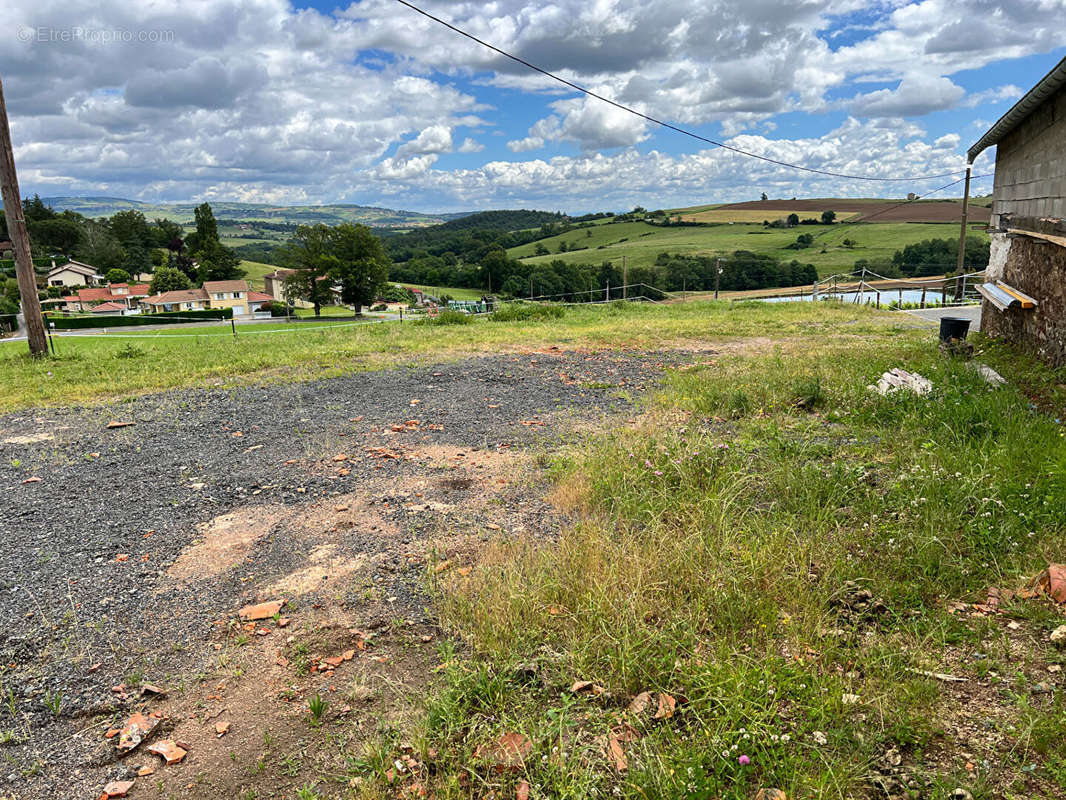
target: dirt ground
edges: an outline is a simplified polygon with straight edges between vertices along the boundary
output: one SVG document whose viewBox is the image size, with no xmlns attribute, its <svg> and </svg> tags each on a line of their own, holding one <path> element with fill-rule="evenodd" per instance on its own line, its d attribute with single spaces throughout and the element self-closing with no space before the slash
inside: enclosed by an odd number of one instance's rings
<svg viewBox="0 0 1066 800">
<path fill-rule="evenodd" d="M 516 534 L 553 537 L 566 515 L 547 500 L 542 455 L 603 415 L 629 412 L 666 365 L 686 358 L 686 353 L 581 353 L 554 349 L 280 386 L 170 392 L 98 407 L 39 410 L 0 417 L 0 535 L 6 543 L 0 556 L 0 693 L 0 798 L 98 798 L 110 781 L 134 780 L 130 798 L 282 798 L 327 775 L 316 790 L 329 797 L 350 788 L 346 770 L 383 731 L 401 740 L 435 667 L 461 647 L 435 627 L 425 586 L 438 576 L 461 581 L 486 540 Z M 116 748 L 122 726 L 138 711 L 155 727 L 128 753 Z M 238 614 L 244 606 L 283 600 L 278 612 L 253 621 Z M 187 754 L 170 766 L 148 748 L 170 740 Z M 315 697 L 325 702 L 318 718 L 310 711 Z"/>
</svg>

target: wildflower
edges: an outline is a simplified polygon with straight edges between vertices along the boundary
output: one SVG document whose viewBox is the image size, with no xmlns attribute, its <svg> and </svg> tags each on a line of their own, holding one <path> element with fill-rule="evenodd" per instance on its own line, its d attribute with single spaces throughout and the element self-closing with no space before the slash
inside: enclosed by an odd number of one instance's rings
<svg viewBox="0 0 1066 800">
<path fill-rule="evenodd" d="M 662 476 L 663 474 L 663 472 L 659 470 L 655 470 L 654 473 L 657 476 Z"/>
<path fill-rule="evenodd" d="M 746 766 L 750 764 L 750 758 L 745 754 L 741 754 L 738 758 L 738 763 L 742 766 Z"/>
</svg>

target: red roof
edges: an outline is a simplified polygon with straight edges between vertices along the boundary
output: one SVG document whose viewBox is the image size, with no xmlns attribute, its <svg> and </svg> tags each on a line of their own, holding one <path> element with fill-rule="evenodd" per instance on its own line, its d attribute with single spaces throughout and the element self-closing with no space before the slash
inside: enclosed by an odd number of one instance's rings
<svg viewBox="0 0 1066 800">
<path fill-rule="evenodd" d="M 97 313 L 115 311 L 125 311 L 127 307 L 123 304 L 112 302 L 106 302 L 92 308 L 91 313 Z"/>
<path fill-rule="evenodd" d="M 110 301 L 115 299 L 108 287 L 92 288 L 83 289 L 78 292 L 78 299 L 83 302 L 104 301 Z"/>
<path fill-rule="evenodd" d="M 254 302 L 271 301 L 274 299 L 272 295 L 252 290 L 248 294 L 248 298 L 249 302 Z"/>
</svg>

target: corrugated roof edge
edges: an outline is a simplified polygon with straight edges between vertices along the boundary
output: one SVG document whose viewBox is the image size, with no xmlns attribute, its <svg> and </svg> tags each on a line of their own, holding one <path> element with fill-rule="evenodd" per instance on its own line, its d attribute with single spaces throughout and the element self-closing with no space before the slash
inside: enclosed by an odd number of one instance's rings
<svg viewBox="0 0 1066 800">
<path fill-rule="evenodd" d="M 968 151 L 968 160 L 972 164 L 980 153 L 992 145 L 996 144 L 1030 114 L 1053 93 L 1066 84 L 1066 56 L 1059 63 L 992 126 Z"/>
</svg>

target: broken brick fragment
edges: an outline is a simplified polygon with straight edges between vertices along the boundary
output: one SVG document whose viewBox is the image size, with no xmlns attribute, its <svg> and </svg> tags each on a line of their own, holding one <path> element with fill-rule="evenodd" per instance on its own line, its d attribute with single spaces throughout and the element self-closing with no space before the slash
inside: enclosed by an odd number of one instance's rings
<svg viewBox="0 0 1066 800">
<path fill-rule="evenodd" d="M 179 746 L 174 740 L 161 740 L 148 746 L 148 751 L 161 757 L 168 766 L 178 763 L 183 760 L 187 753 L 187 751 Z"/>
<path fill-rule="evenodd" d="M 253 621 L 266 619 L 270 618 L 279 613 L 286 601 L 280 600 L 278 601 L 270 601 L 258 604 L 246 606 L 240 609 L 238 613 L 242 620 Z"/>
</svg>

